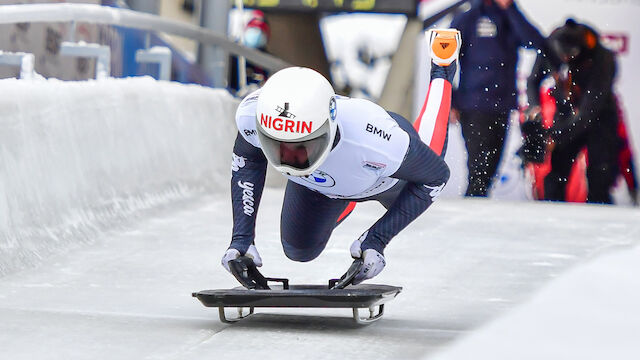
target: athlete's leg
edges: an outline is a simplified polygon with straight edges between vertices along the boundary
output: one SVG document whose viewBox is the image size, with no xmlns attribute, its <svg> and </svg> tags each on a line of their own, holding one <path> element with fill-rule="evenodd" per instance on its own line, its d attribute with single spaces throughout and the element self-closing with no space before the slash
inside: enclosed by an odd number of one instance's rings
<svg viewBox="0 0 640 360">
<path fill-rule="evenodd" d="M 303 262 L 312 260 L 319 256 L 325 247 L 333 230 L 346 216 L 340 217 L 344 213 L 350 202 L 345 200 L 332 199 L 298 184 L 288 181 L 286 188 L 281 216 L 281 241 L 286 256 L 291 260 Z"/>
<path fill-rule="evenodd" d="M 428 91 L 420 114 L 413 125 L 403 117 L 393 112 L 389 112 L 390 116 L 397 122 L 400 127 L 408 133 L 411 137 L 415 136 L 430 147 L 435 153 L 444 159 L 448 140 L 448 122 L 451 100 L 451 84 L 455 75 L 457 62 L 456 60 L 461 43 L 458 30 L 440 30 L 427 33 L 432 58 L 430 75 L 431 79 Z M 388 209 L 393 203 L 406 185 L 406 181 L 399 181 L 394 187 L 382 193 L 372 197 Z"/>
<path fill-rule="evenodd" d="M 414 126 L 423 142 L 430 146 L 433 151 L 444 157 L 446 150 L 448 121 L 451 103 L 451 84 L 455 75 L 458 53 L 461 43 L 459 32 L 455 30 L 435 30 L 427 33 L 432 61 L 431 66 L 431 78 L 427 95 L 420 113 L 414 124 Z"/>
</svg>

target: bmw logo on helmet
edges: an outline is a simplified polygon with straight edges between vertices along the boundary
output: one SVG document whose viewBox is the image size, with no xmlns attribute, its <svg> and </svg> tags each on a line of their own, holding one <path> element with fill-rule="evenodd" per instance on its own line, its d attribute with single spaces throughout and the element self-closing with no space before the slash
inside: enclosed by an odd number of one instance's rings
<svg viewBox="0 0 640 360">
<path fill-rule="evenodd" d="M 331 97 L 330 104 L 329 103 L 330 116 L 332 121 L 335 121 L 337 114 L 336 104 L 335 97 Z"/>
</svg>

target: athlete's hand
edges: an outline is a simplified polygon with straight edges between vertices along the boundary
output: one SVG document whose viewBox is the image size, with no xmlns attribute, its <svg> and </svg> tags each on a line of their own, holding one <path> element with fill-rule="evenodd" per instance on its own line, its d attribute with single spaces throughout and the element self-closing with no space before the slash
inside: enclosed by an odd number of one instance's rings
<svg viewBox="0 0 640 360">
<path fill-rule="evenodd" d="M 361 248 L 362 242 L 366 236 L 367 233 L 352 243 L 350 250 L 352 258 L 362 258 L 364 262 L 360 272 L 354 277 L 353 284 L 355 285 L 372 278 L 379 274 L 385 267 L 386 263 L 384 255 L 373 249 L 367 249 L 363 251 Z"/>
<path fill-rule="evenodd" d="M 228 262 L 237 258 L 241 256 L 240 252 L 236 249 L 232 248 L 229 248 L 222 257 L 221 262 L 222 266 L 229 272 L 231 272 L 229 267 Z M 262 267 L 262 260 L 255 246 L 252 244 L 244 255 L 253 259 L 254 263 L 258 267 Z"/>
</svg>

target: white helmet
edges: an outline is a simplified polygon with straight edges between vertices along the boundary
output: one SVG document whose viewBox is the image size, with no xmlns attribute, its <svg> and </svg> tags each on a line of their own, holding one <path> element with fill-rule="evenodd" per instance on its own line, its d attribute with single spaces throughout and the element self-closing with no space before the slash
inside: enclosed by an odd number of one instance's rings
<svg viewBox="0 0 640 360">
<path fill-rule="evenodd" d="M 324 162 L 332 147 L 337 129 L 336 118 L 336 104 L 334 90 L 326 78 L 312 69 L 300 67 L 290 67 L 277 72 L 270 77 L 262 88 L 258 98 L 256 119 L 258 135 L 262 150 L 268 160 L 278 171 L 295 176 L 303 176 L 311 174 Z"/>
</svg>

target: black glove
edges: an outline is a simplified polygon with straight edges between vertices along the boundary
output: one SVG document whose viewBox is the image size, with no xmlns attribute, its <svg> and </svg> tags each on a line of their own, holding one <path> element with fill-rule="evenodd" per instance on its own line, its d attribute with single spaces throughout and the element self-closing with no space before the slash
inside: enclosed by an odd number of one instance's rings
<svg viewBox="0 0 640 360">
<path fill-rule="evenodd" d="M 521 125 L 521 131 L 523 138 L 523 144 L 518 152 L 524 162 L 540 163 L 544 162 L 547 139 L 549 132 L 542 126 L 542 116 L 538 113 L 533 119 L 524 121 Z"/>
</svg>

